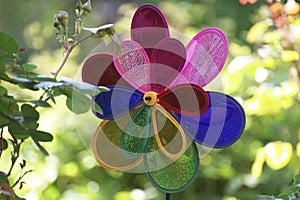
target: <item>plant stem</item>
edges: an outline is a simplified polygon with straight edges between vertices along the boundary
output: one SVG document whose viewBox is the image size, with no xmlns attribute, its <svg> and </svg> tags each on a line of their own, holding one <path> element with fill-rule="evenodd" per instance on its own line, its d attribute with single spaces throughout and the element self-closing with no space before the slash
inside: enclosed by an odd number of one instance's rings
<svg viewBox="0 0 300 200">
<path fill-rule="evenodd" d="M 23 140 L 19 143 L 15 142 L 17 143 L 13 144 L 14 150 L 12 154 L 11 155 L 11 162 L 12 162 L 9 170 L 7 174 L 7 176 L 8 178 L 11 174 L 12 170 L 15 165 L 16 162 L 20 155 L 20 147 L 23 141 Z"/>
<path fill-rule="evenodd" d="M 13 188 L 23 179 L 25 175 L 33 171 L 31 170 L 29 170 L 24 173 L 23 174 L 21 173 L 18 179 L 11 187 Z"/>
<path fill-rule="evenodd" d="M 0 139 L 4 138 L 3 137 L 3 133 L 4 129 L 2 126 L 0 134 Z M 1 142 L 0 147 L 3 148 L 4 146 L 4 142 L 2 139 Z M 2 149 L 0 149 L 0 159 L 2 154 Z"/>
<path fill-rule="evenodd" d="M 75 46 L 76 46 L 82 42 L 92 37 L 94 35 L 92 34 L 87 36 L 78 41 L 77 42 L 78 34 L 76 34 L 75 38 L 74 36 L 74 41 L 68 49 L 67 48 L 66 54 L 62 62 L 59 67 L 55 73 L 51 73 L 54 75 L 54 78 L 57 78 L 58 75 L 60 71 L 61 71 L 65 64 L 67 60 Z"/>
</svg>

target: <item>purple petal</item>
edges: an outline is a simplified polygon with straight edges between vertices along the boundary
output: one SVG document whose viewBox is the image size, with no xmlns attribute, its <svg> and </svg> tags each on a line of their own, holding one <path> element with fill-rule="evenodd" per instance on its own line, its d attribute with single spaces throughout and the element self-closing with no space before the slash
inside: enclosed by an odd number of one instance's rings
<svg viewBox="0 0 300 200">
<path fill-rule="evenodd" d="M 143 100 L 143 94 L 136 90 L 130 87 L 114 86 L 106 86 L 111 90 L 107 92 L 103 92 L 99 94 L 93 98 L 96 103 L 102 108 L 103 112 L 102 114 L 95 112 L 94 113 L 95 115 L 101 119 L 109 120 L 118 118 L 119 117 L 127 113 L 139 105 L 142 104 Z"/>
<path fill-rule="evenodd" d="M 167 87 L 168 87 L 171 82 L 177 77 L 179 73 L 182 69 L 185 63 L 186 53 L 185 47 L 179 40 L 172 38 L 165 38 L 158 43 L 154 48 L 152 52 L 150 60 L 151 62 L 150 72 L 150 76 L 151 90 L 158 93 Z"/>
<path fill-rule="evenodd" d="M 165 18 L 161 11 L 155 6 L 150 4 L 146 4 L 142 6 L 135 12 L 135 13 L 132 20 L 131 29 L 131 38 L 135 41 L 142 45 L 145 49 L 149 57 L 150 57 L 152 50 L 153 47 L 161 40 L 165 38 L 169 38 L 170 36 L 166 19 Z"/>
<path fill-rule="evenodd" d="M 202 87 L 208 84 L 212 79 L 216 77 L 221 70 L 226 60 L 227 55 L 228 51 L 228 43 L 225 34 L 221 30 L 214 28 L 208 28 L 198 33 L 190 42 L 187 46 L 187 61 L 182 71 L 176 80 L 171 85 L 177 85 L 181 83 L 193 83 L 198 85 Z"/>
<path fill-rule="evenodd" d="M 239 139 L 244 130 L 245 124 L 245 114 L 243 109 L 239 103 L 233 98 L 231 96 L 216 92 L 208 92 L 210 100 L 210 104 L 206 112 L 198 116 L 187 116 L 172 112 L 172 114 L 178 121 L 186 132 L 197 142 L 205 146 L 213 148 L 223 148 L 231 145 Z"/>
</svg>

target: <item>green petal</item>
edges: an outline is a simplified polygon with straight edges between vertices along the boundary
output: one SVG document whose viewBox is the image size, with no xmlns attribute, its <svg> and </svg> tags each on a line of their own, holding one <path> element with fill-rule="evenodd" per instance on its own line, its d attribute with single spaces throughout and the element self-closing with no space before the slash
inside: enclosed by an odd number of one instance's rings
<svg viewBox="0 0 300 200">
<path fill-rule="evenodd" d="M 126 126 L 123 132 L 122 133 L 120 145 L 121 149 L 123 150 L 125 155 L 129 158 L 135 158 L 139 156 L 144 150 L 146 146 L 148 140 L 149 134 L 150 112 L 150 107 L 145 105 L 144 105 L 134 114 L 132 118 Z"/>
<path fill-rule="evenodd" d="M 198 151 L 195 142 L 192 142 L 192 144 L 177 160 L 172 160 L 166 156 L 162 153 L 158 154 L 145 154 L 145 162 L 147 170 L 147 175 L 149 179 L 156 188 L 164 192 L 169 193 L 176 193 L 182 191 L 188 187 L 195 179 L 197 175 L 199 168 L 199 160 Z M 152 137 L 149 143 L 149 148 L 153 150 L 159 146 L 154 144 L 157 142 Z M 158 169 L 159 165 L 164 166 L 164 163 L 168 163 L 166 162 L 171 162 L 168 166 Z"/>
</svg>

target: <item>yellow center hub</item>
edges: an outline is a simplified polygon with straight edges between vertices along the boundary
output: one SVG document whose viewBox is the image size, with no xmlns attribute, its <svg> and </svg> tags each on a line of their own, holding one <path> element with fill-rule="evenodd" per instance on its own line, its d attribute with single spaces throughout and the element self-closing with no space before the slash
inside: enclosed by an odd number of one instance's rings
<svg viewBox="0 0 300 200">
<path fill-rule="evenodd" d="M 156 92 L 148 91 L 150 92 L 146 92 L 143 97 L 144 103 L 149 106 L 150 106 L 154 105 L 157 101 L 157 94 Z"/>
</svg>

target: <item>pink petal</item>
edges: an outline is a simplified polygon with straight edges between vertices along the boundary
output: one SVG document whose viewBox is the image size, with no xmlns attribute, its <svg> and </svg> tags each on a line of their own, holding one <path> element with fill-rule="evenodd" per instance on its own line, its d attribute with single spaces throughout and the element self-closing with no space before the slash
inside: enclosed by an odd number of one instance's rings
<svg viewBox="0 0 300 200">
<path fill-rule="evenodd" d="M 171 85 L 177 85 L 181 83 L 192 83 L 198 85 L 202 87 L 206 85 L 216 77 L 221 70 L 226 60 L 227 55 L 228 51 L 228 42 L 224 33 L 220 30 L 216 28 L 208 28 L 198 33 L 190 42 L 187 46 L 187 61 L 182 71 L 178 77 Z"/>
<path fill-rule="evenodd" d="M 113 56 L 116 69 L 123 78 L 134 87 L 143 93 L 149 91 L 149 79 L 148 74 L 150 62 L 148 57 L 144 49 L 137 43 L 131 40 L 126 40 L 128 41 L 123 41 L 120 46 L 120 54 L 122 55 L 117 55 L 117 52 L 115 51 Z"/>
</svg>

